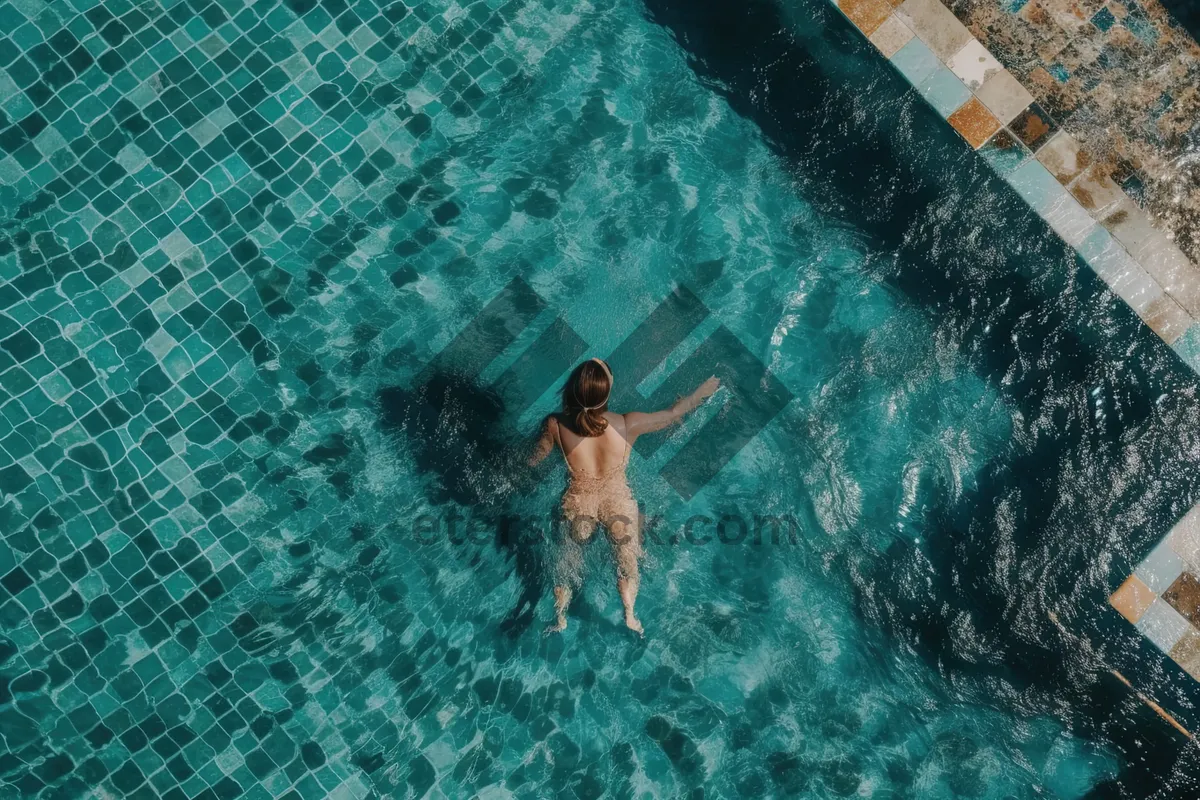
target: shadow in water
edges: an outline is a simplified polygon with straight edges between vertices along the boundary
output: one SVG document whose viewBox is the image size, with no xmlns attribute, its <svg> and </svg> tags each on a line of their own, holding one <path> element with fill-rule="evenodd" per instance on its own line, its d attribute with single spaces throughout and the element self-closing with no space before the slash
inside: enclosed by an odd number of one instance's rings
<svg viewBox="0 0 1200 800">
<path fill-rule="evenodd" d="M 516 445 L 523 440 L 512 428 L 502 397 L 495 391 L 451 371 L 430 370 L 422 375 L 417 389 L 394 387 L 382 390 L 378 396 L 383 430 L 404 438 L 419 473 L 437 476 L 437 486 L 430 489 L 430 500 L 436 505 L 450 504 L 468 510 L 473 520 L 485 522 L 487 530 L 494 531 L 494 546 L 511 560 L 521 587 L 515 607 L 505 616 L 500 628 L 508 635 L 516 638 L 532 625 L 534 612 L 545 588 L 545 574 L 541 549 L 520 541 L 509 521 L 518 516 L 511 507 L 512 479 L 521 480 L 530 472 L 521 461 L 525 453 Z"/>
<path fill-rule="evenodd" d="M 795 25 L 769 0 L 644 0 L 651 19 L 673 32 L 698 77 L 758 126 L 816 209 L 863 233 L 880 278 L 953 330 L 959 350 L 1018 414 L 1023 434 L 979 474 L 977 488 L 930 521 L 923 546 L 897 541 L 858 584 L 860 614 L 915 649 L 939 672 L 976 685 L 979 697 L 1024 713 L 1054 712 L 1083 735 L 1106 739 L 1126 755 L 1121 775 L 1095 790 L 1094 797 L 1145 796 L 1187 783 L 1200 771 L 1193 751 L 1108 675 L 1105 655 L 1151 649 L 1106 609 L 1113 576 L 1124 576 L 1197 496 L 1196 377 L 981 160 L 835 10 L 822 1 L 800 3 Z M 1157 678 L 1179 707 L 1189 707 L 1196 689 L 1152 655 L 1136 662 L 1139 678 Z M 1150 758 L 1143 744 L 1150 739 L 1162 745 Z"/>
</svg>

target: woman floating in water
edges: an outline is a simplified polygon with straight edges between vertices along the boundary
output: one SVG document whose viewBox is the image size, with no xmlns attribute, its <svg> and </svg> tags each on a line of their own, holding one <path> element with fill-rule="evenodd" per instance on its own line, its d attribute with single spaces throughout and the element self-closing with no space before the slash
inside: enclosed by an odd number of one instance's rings
<svg viewBox="0 0 1200 800">
<path fill-rule="evenodd" d="M 578 588 L 582 556 L 581 545 L 589 541 L 598 522 L 604 526 L 613 549 L 619 593 L 624 607 L 626 626 L 641 635 L 643 629 L 633 610 L 639 586 L 638 559 L 641 553 L 638 508 L 624 475 L 630 450 L 637 436 L 666 428 L 696 408 L 719 388 L 718 380 L 712 376 L 689 396 L 679 400 L 669 409 L 651 413 L 636 412 L 620 414 L 607 410 L 613 382 L 612 372 L 604 361 L 595 357 L 574 369 L 563 390 L 563 413 L 548 416 L 530 463 L 531 467 L 541 462 L 557 443 L 563 453 L 570 478 L 562 499 L 564 516 L 570 523 L 570 534 L 562 539 L 554 589 L 556 621 L 548 631 L 561 631 L 567 626 L 566 612 L 574 591 Z"/>
</svg>

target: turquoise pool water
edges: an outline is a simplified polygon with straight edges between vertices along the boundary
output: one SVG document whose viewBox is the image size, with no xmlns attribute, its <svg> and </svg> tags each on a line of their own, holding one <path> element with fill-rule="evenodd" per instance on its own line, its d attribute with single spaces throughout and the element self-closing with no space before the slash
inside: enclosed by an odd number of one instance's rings
<svg viewBox="0 0 1200 800">
<path fill-rule="evenodd" d="M 1075 275 L 1073 257 L 956 141 L 918 136 L 941 125 L 824 4 L 794 4 L 726 28 L 712 8 L 630 0 L 390 3 L 296 0 L 282 3 L 56 4 L 2 3 L 0 297 L 0 530 L 2 776 L 10 794 L 196 797 L 579 796 L 1082 797 L 1129 766 L 1086 702 L 1098 668 L 1072 640 L 1037 649 L 1048 609 L 1065 618 L 1105 581 L 1091 562 L 1132 557 L 1137 546 L 1098 536 L 1100 557 L 1053 529 L 1047 536 L 1064 572 L 1037 572 L 1046 555 L 1021 541 L 1038 490 L 1004 471 L 1032 454 L 1053 466 L 1064 514 L 1116 457 L 1195 441 L 1170 392 L 1193 391 L 1168 352 L 1137 334 L 1127 310 Z M 494 528 L 506 516 L 548 521 L 564 478 L 560 465 L 531 477 L 512 466 L 555 392 L 515 404 L 490 388 L 546 332 L 570 326 L 587 354 L 608 356 L 680 285 L 712 312 L 680 345 L 637 389 L 647 398 L 723 324 L 795 398 L 695 495 L 685 500 L 661 473 L 715 412 L 708 408 L 631 465 L 632 487 L 656 527 L 639 604 L 648 639 L 626 634 L 602 546 L 589 549 L 589 579 L 564 636 L 542 637 L 550 612 L 544 569 L 553 544 L 502 542 Z M 546 305 L 480 373 L 421 394 L 428 364 L 518 276 Z M 785 54 L 803 53 L 814 95 L 787 94 L 795 120 L 768 115 L 780 80 L 727 57 L 747 35 Z M 1187 490 L 1179 476 L 1147 490 L 1127 457 L 1123 484 L 1104 483 L 1121 530 L 1169 516 Z M 773 544 L 678 541 L 689 518 L 791 516 L 797 536 Z M 1050 328 L 1027 322 L 1027 305 L 1057 297 Z M 884 103 L 901 108 L 895 127 L 873 118 Z M 1018 326 L 1010 349 L 987 338 Z M 1062 416 L 1070 443 L 1046 433 Z"/>
</svg>

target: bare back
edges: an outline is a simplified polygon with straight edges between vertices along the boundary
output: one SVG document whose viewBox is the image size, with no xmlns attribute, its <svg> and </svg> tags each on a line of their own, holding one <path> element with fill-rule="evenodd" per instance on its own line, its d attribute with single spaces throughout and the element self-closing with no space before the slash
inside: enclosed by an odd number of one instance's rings
<svg viewBox="0 0 1200 800">
<path fill-rule="evenodd" d="M 624 415 L 606 411 L 604 415 L 608 423 L 606 430 L 600 436 L 586 437 L 577 435 L 556 419 L 554 424 L 555 436 L 561 448 L 568 466 L 573 474 L 592 476 L 604 475 L 624 468 L 630 443 Z"/>
<path fill-rule="evenodd" d="M 599 522 L 607 528 L 614 552 L 618 588 L 625 610 L 625 625 L 640 635 L 643 629 L 633 610 L 639 584 L 638 559 L 641 553 L 640 511 L 624 475 L 631 447 L 640 435 L 661 430 L 678 421 L 716 391 L 720 382 L 713 376 L 685 398 L 678 399 L 669 409 L 648 413 L 634 411 L 624 415 L 605 411 L 603 417 L 607 424 L 602 433 L 589 437 L 576 434 L 556 415 L 548 415 L 528 463 L 532 468 L 547 457 L 556 443 L 563 454 L 571 477 L 562 498 L 563 515 L 572 525 L 570 535 L 564 537 L 556 569 L 558 573 L 554 590 L 556 621 L 548 630 L 562 631 L 566 626 L 566 611 L 578 582 L 581 542 L 587 541 Z M 581 413 L 593 414 L 604 404 L 611 387 L 601 387 L 604 396 L 589 402 L 602 404 L 584 407 Z M 599 421 L 593 417 L 588 418 L 589 429 L 597 429 Z M 571 407 L 571 397 L 564 388 L 564 406 Z M 611 382 L 611 373 L 605 363 L 600 363 Z M 578 403 L 579 389 L 569 389 Z"/>
</svg>

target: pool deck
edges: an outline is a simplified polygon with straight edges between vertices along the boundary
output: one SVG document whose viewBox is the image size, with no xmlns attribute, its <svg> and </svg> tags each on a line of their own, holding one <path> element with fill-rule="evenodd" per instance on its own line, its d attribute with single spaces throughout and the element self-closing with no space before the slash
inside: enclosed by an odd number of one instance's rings
<svg viewBox="0 0 1200 800">
<path fill-rule="evenodd" d="M 1154 1 L 1101 4 L 1089 1 L 964 0 L 950 7 L 937 0 L 836 0 L 836 5 L 957 132 L 1004 178 L 1020 195 L 1193 370 L 1200 371 L 1200 193 L 1186 188 L 1186 142 L 1200 116 L 1196 76 L 1200 74 L 1200 48 Z"/>
</svg>

